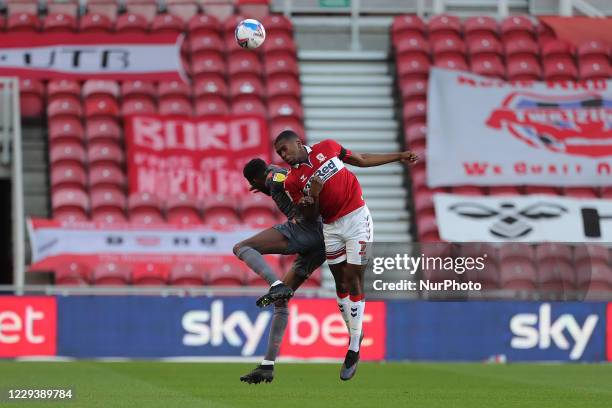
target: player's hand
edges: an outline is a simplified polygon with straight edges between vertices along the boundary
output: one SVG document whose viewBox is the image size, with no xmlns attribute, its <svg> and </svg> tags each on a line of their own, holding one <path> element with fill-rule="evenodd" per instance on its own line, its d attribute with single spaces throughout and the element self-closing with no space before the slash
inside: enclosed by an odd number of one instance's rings
<svg viewBox="0 0 612 408">
<path fill-rule="evenodd" d="M 309 206 L 314 204 L 314 200 L 312 197 L 308 196 L 305 196 L 301 198 L 298 203 L 299 206 L 304 207 Z"/>
<path fill-rule="evenodd" d="M 317 176 L 313 176 L 311 179 L 310 194 L 308 194 L 312 197 L 318 197 L 324 185 L 322 179 Z"/>
<path fill-rule="evenodd" d="M 401 153 L 401 156 L 400 161 L 404 163 L 411 164 L 415 164 L 418 160 L 419 159 L 417 154 L 411 151 L 406 151 Z"/>
<path fill-rule="evenodd" d="M 250 192 L 255 193 L 259 193 L 260 191 L 260 190 L 253 186 L 250 186 L 249 189 Z"/>
</svg>

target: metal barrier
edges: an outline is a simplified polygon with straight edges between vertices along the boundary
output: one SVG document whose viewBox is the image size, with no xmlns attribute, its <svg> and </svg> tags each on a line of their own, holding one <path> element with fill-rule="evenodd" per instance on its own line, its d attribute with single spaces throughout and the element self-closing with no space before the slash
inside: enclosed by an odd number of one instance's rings
<svg viewBox="0 0 612 408">
<path fill-rule="evenodd" d="M 13 245 L 13 280 L 15 287 L 15 294 L 22 295 L 25 282 L 25 228 L 24 205 L 23 176 L 22 154 L 21 121 L 19 95 L 19 80 L 15 78 L 0 78 L 0 120 L 2 152 L 0 158 L 2 165 L 7 166 L 11 165 L 12 199 Z"/>
</svg>

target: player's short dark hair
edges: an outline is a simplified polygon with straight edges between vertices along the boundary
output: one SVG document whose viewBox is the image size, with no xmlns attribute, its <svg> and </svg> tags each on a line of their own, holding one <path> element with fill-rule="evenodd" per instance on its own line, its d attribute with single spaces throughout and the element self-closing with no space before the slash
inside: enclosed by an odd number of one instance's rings
<svg viewBox="0 0 612 408">
<path fill-rule="evenodd" d="M 286 140 L 294 140 L 299 139 L 299 136 L 292 130 L 287 129 L 289 130 L 284 130 L 281 132 L 279 134 L 276 138 L 274 142 L 275 145 L 279 142 Z"/>
<path fill-rule="evenodd" d="M 263 177 L 264 174 L 267 168 L 267 163 L 263 160 L 259 158 L 256 158 L 251 160 L 244 166 L 243 170 L 243 174 L 246 179 L 250 181 L 258 177 Z"/>
</svg>

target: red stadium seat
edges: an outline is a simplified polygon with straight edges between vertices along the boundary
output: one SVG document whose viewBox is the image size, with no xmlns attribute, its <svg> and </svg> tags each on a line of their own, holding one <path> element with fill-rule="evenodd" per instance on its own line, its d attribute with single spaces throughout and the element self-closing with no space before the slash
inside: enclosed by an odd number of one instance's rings
<svg viewBox="0 0 612 408">
<path fill-rule="evenodd" d="M 29 79 L 20 79 L 20 114 L 27 117 L 41 117 L 44 111 L 44 86 L 40 81 Z"/>
<path fill-rule="evenodd" d="M 264 26 L 267 34 L 273 35 L 279 32 L 283 32 L 286 34 L 291 36 L 293 32 L 293 27 L 291 21 L 286 17 L 281 14 L 269 14 L 260 20 Z"/>
<path fill-rule="evenodd" d="M 538 264 L 539 286 L 540 290 L 561 293 L 566 293 L 574 291 L 576 288 L 576 275 L 573 266 L 569 263 L 551 259 Z"/>
<path fill-rule="evenodd" d="M 223 77 L 212 75 L 206 77 L 202 77 L 195 81 L 193 88 L 193 92 L 196 99 L 204 98 L 208 96 L 219 96 L 223 98 L 227 98 L 229 92 L 227 84 Z"/>
<path fill-rule="evenodd" d="M 159 33 L 179 34 L 183 32 L 185 28 L 185 23 L 180 17 L 170 14 L 159 14 L 154 17 L 151 27 L 152 32 Z"/>
<path fill-rule="evenodd" d="M 74 119 L 79 120 L 82 115 L 82 111 L 80 103 L 75 103 L 73 99 L 58 98 L 49 104 L 47 108 L 47 116 L 50 120 L 63 119 Z"/>
<path fill-rule="evenodd" d="M 103 220 L 108 219 L 109 215 L 114 221 L 125 221 L 126 219 L 125 215 L 126 201 L 126 196 L 112 187 L 103 187 L 99 186 L 92 190 L 91 195 L 92 217 L 96 220 Z"/>
<path fill-rule="evenodd" d="M 433 194 L 430 189 L 429 191 L 423 191 L 416 194 L 414 198 L 414 206 L 417 216 L 417 217 L 428 216 L 435 216 L 435 211 L 433 199 Z"/>
<path fill-rule="evenodd" d="M 556 35 L 552 28 L 546 24 L 539 23 L 536 28 L 538 39 L 541 45 L 548 41 L 556 39 Z"/>
<path fill-rule="evenodd" d="M 594 261 L 587 264 L 588 263 L 577 264 L 576 268 L 577 286 L 579 290 L 592 292 L 608 292 L 612 291 L 612 269 L 608 263 L 604 263 L 600 261 Z"/>
<path fill-rule="evenodd" d="M 119 7 L 118 0 L 89 0 L 87 3 L 87 9 L 88 13 L 96 13 L 100 14 L 105 15 L 112 21 L 116 21 Z"/>
<path fill-rule="evenodd" d="M 268 107 L 268 113 L 271 118 L 282 116 L 289 116 L 294 117 L 298 119 L 303 119 L 304 113 L 301 104 L 299 100 L 293 97 L 277 97 L 269 100 Z"/>
<path fill-rule="evenodd" d="M 218 264 L 211 267 L 209 273 L 210 284 L 218 286 L 242 286 L 245 282 L 247 274 L 246 271 L 242 265 L 237 263 L 227 263 L 219 262 Z"/>
<path fill-rule="evenodd" d="M 168 269 L 166 266 L 152 263 L 145 263 L 141 264 L 140 263 L 134 265 L 132 272 L 132 285 L 141 286 L 162 286 L 167 284 L 168 276 Z"/>
<path fill-rule="evenodd" d="M 126 178 L 121 168 L 116 165 L 104 164 L 97 165 L 90 166 L 89 177 L 89 184 L 91 189 L 103 188 L 112 188 L 123 189 L 126 184 Z"/>
<path fill-rule="evenodd" d="M 430 45 L 427 40 L 421 37 L 410 37 L 406 38 L 401 36 L 397 38 L 395 43 L 396 55 L 421 55 L 428 59 L 430 52 Z"/>
<path fill-rule="evenodd" d="M 52 200 L 53 216 L 55 219 L 69 221 L 82 221 L 87 219 L 87 214 L 89 210 L 89 199 L 86 193 L 80 189 L 60 189 L 52 192 Z"/>
<path fill-rule="evenodd" d="M 106 118 L 97 118 L 93 119 L 89 119 L 86 123 L 85 135 L 88 143 L 103 141 L 107 142 L 110 141 L 119 144 L 121 141 L 121 130 L 119 125 L 115 120 Z"/>
<path fill-rule="evenodd" d="M 82 91 L 83 98 L 87 100 L 93 98 L 101 97 L 105 97 L 118 98 L 120 94 L 120 89 L 119 85 L 116 81 L 110 80 L 88 80 L 83 84 Z"/>
<path fill-rule="evenodd" d="M 103 14 L 97 13 L 88 13 L 80 18 L 80 32 L 85 33 L 107 33 L 113 31 L 113 21 L 107 16 Z"/>
<path fill-rule="evenodd" d="M 79 84 L 76 80 L 58 79 L 54 80 L 50 80 L 47 85 L 47 90 L 48 102 L 51 103 L 57 99 L 67 99 L 65 98 L 72 99 L 76 103 L 80 103 L 81 89 Z"/>
<path fill-rule="evenodd" d="M 402 116 L 404 120 L 404 123 L 410 123 L 415 122 L 426 123 L 427 108 L 427 104 L 423 101 L 410 101 L 404 105 L 403 110 Z"/>
<path fill-rule="evenodd" d="M 115 98 L 108 96 L 102 96 L 98 97 L 92 98 L 85 101 L 85 117 L 89 120 L 97 118 L 105 118 L 109 119 L 118 118 L 119 114 L 119 107 L 117 102 Z"/>
<path fill-rule="evenodd" d="M 237 3 L 238 12 L 243 15 L 247 15 L 260 21 L 264 19 L 269 13 L 269 0 L 237 0 L 236 5 Z"/>
<path fill-rule="evenodd" d="M 170 270 L 168 278 L 169 284 L 175 286 L 191 286 L 198 287 L 206 284 L 206 272 L 200 265 L 192 263 L 180 263 L 173 266 Z"/>
<path fill-rule="evenodd" d="M 541 45 L 541 54 L 544 59 L 557 56 L 561 56 L 566 57 L 571 59 L 574 53 L 574 51 L 571 44 L 565 41 L 558 39 L 554 40 L 548 41 Z"/>
<path fill-rule="evenodd" d="M 123 81 L 121 87 L 121 95 L 124 102 L 127 100 L 142 100 L 142 98 L 148 99 L 152 102 L 154 102 L 157 93 L 156 88 L 153 82 L 149 81 L 133 80 L 128 81 Z"/>
<path fill-rule="evenodd" d="M 167 216 L 170 223 L 190 225 L 188 224 L 198 224 L 202 223 L 200 212 L 200 205 L 196 199 L 182 192 L 181 194 L 170 196 L 167 201 Z"/>
<path fill-rule="evenodd" d="M 301 90 L 299 81 L 295 77 L 291 75 L 277 75 L 272 78 L 268 78 L 266 89 L 266 93 L 268 98 L 272 98 L 282 96 L 293 96 L 299 98 L 301 95 Z"/>
<path fill-rule="evenodd" d="M 204 116 L 212 116 L 225 115 L 229 114 L 229 107 L 224 97 L 213 95 L 208 95 L 201 98 L 197 99 L 195 106 L 195 113 L 197 117 Z"/>
<path fill-rule="evenodd" d="M 305 134 L 304 127 L 301 121 L 295 118 L 291 117 L 277 117 L 270 120 L 270 129 L 271 141 L 278 136 L 278 134 L 284 130 L 292 130 L 297 133 L 299 137 L 303 139 Z M 275 158 L 278 156 L 274 154 Z"/>
<path fill-rule="evenodd" d="M 585 199 L 591 199 L 598 198 L 598 192 L 596 189 L 588 187 L 568 187 L 563 190 L 563 194 L 567 196 L 576 198 Z"/>
<path fill-rule="evenodd" d="M 197 34 L 192 34 L 189 39 L 189 48 L 193 56 L 200 53 L 215 52 L 222 53 L 224 49 L 224 44 L 222 39 L 220 35 L 216 32 L 204 32 Z"/>
<path fill-rule="evenodd" d="M 149 23 L 146 18 L 139 14 L 129 13 L 125 13 L 120 15 L 119 15 L 116 21 L 116 32 L 123 34 L 143 34 L 149 32 Z"/>
<path fill-rule="evenodd" d="M 472 61 L 471 67 L 471 71 L 477 74 L 494 78 L 505 79 L 505 70 L 500 58 L 495 56 L 491 57 L 485 57 L 483 56 L 476 61 Z"/>
<path fill-rule="evenodd" d="M 464 279 L 467 280 L 480 283 L 482 285 L 482 289 L 487 290 L 496 290 L 500 288 L 501 281 L 499 267 L 496 263 L 486 261 L 484 269 L 480 270 L 478 269 L 474 269 L 466 270 L 464 274 Z"/>
<path fill-rule="evenodd" d="M 142 115 L 153 114 L 157 113 L 157 109 L 153 101 L 146 99 L 138 100 L 132 100 L 124 101 L 121 108 L 121 115 L 124 117 L 132 115 L 136 115 L 140 114 Z"/>
<path fill-rule="evenodd" d="M 255 96 L 248 96 L 250 97 L 241 96 L 240 98 L 230 103 L 230 112 L 235 115 L 257 115 L 265 117 L 267 116 L 267 112 L 266 108 L 261 99 Z"/>
<path fill-rule="evenodd" d="M 609 59 L 611 54 L 611 47 L 605 43 L 601 41 L 595 40 L 591 40 L 593 41 L 588 41 L 579 45 L 577 52 L 580 61 L 586 63 L 610 63 Z"/>
<path fill-rule="evenodd" d="M 241 210 L 243 217 L 253 213 L 259 214 L 263 213 L 267 213 L 271 215 L 274 215 L 277 209 L 275 204 L 273 200 L 269 197 L 265 195 L 260 193 L 250 194 L 244 197 L 241 203 Z"/>
<path fill-rule="evenodd" d="M 569 63 L 549 61 L 544 61 L 544 78 L 549 81 L 575 81 L 578 73 L 576 68 L 573 63 Z"/>
<path fill-rule="evenodd" d="M 494 18 L 486 16 L 475 16 L 466 18 L 463 23 L 463 30 L 467 41 L 470 42 L 480 39 L 486 39 L 497 38 L 499 34 L 498 22 Z"/>
<path fill-rule="evenodd" d="M 56 14 L 48 14 L 43 21 L 43 30 L 47 33 L 70 33 L 76 31 L 77 27 L 77 23 L 75 18 L 73 16 L 66 14 L 54 13 Z"/>
<path fill-rule="evenodd" d="M 539 64 L 535 58 L 528 58 L 519 56 L 519 57 L 511 59 L 507 64 L 507 73 L 508 79 L 512 81 L 514 80 L 518 81 L 523 80 L 532 80 L 534 81 L 541 80 L 542 76 L 542 71 Z"/>
<path fill-rule="evenodd" d="M 205 14 L 212 16 L 216 18 L 220 21 L 226 21 L 231 19 L 231 17 L 234 13 L 234 4 L 233 0 L 202 0 L 201 3 L 202 8 Z"/>
<path fill-rule="evenodd" d="M 461 39 L 462 27 L 460 17 L 444 14 L 440 14 L 431 17 L 428 22 L 429 38 L 431 42 L 435 42 L 439 38 L 452 36 L 458 39 Z"/>
<path fill-rule="evenodd" d="M 29 33 L 36 32 L 40 30 L 41 24 L 36 14 L 30 13 L 18 13 L 9 15 L 7 23 L 7 31 L 15 33 Z"/>
<path fill-rule="evenodd" d="M 530 39 L 520 39 L 522 40 L 510 41 L 504 43 L 504 49 L 506 58 L 521 57 L 525 57 L 538 58 L 539 54 L 539 48 L 536 42 Z"/>
<path fill-rule="evenodd" d="M 186 83 L 182 81 L 172 80 L 165 80 L 159 82 L 157 93 L 160 100 L 169 99 L 182 99 L 188 101 L 191 99 L 191 87 Z"/>
<path fill-rule="evenodd" d="M 438 40 L 431 42 L 431 48 L 434 58 L 446 56 L 465 56 L 466 51 L 466 47 L 464 42 L 460 39 L 453 37 L 445 37 L 439 36 Z"/>
<path fill-rule="evenodd" d="M 250 53 L 242 53 L 238 56 L 230 56 L 228 60 L 228 72 L 231 78 L 232 77 L 239 74 L 248 74 L 261 75 L 263 70 L 262 65 L 258 58 L 256 54 Z"/>
<path fill-rule="evenodd" d="M 577 244 L 574 251 L 574 262 L 577 267 L 583 264 L 589 264 L 597 262 L 608 264 L 610 263 L 610 253 L 609 248 L 601 245 L 589 244 Z"/>
<path fill-rule="evenodd" d="M 67 163 L 61 163 L 59 164 L 55 164 L 51 166 L 51 170 L 50 181 L 52 190 L 63 189 L 80 189 L 84 190 L 87 182 L 85 171 L 81 164 Z"/>
<path fill-rule="evenodd" d="M 81 144 L 84 140 L 84 131 L 80 120 L 73 118 L 57 118 L 49 121 L 49 139 L 52 145 L 57 143 L 70 142 Z"/>
<path fill-rule="evenodd" d="M 38 3 L 34 0 L 8 0 L 4 3 L 6 3 L 6 9 L 9 16 L 20 13 L 37 14 L 38 10 Z"/>
<path fill-rule="evenodd" d="M 460 55 L 443 55 L 439 57 L 436 57 L 434 66 L 438 67 L 452 70 L 469 71 L 468 66 L 464 57 Z"/>
<path fill-rule="evenodd" d="M 89 269 L 83 264 L 75 262 L 71 262 L 58 265 L 54 271 L 55 285 L 76 286 L 81 286 L 88 285 L 88 281 L 90 274 Z"/>
<path fill-rule="evenodd" d="M 531 291 L 536 290 L 538 278 L 536 269 L 530 261 L 515 259 L 500 263 L 500 280 L 501 286 L 505 289 L 524 290 Z"/>
<path fill-rule="evenodd" d="M 79 4 L 78 0 L 68 0 L 64 1 L 60 0 L 47 0 L 46 4 L 47 14 L 64 14 L 69 15 L 75 19 L 77 19 L 78 15 Z"/>
<path fill-rule="evenodd" d="M 101 164 L 105 164 L 121 166 L 124 161 L 124 150 L 119 147 L 116 143 L 107 141 L 97 141 L 94 143 L 89 143 L 87 151 L 89 165 Z"/>
<path fill-rule="evenodd" d="M 499 258 L 501 263 L 509 262 L 517 259 L 521 260 L 525 260 L 531 262 L 534 260 L 534 248 L 530 245 L 526 243 L 507 243 L 500 246 L 499 251 Z"/>
<path fill-rule="evenodd" d="M 288 57 L 283 55 L 270 55 L 265 58 L 264 68 L 265 76 L 270 77 L 276 75 L 290 75 L 299 76 L 299 70 L 297 62 L 295 58 Z"/>
<path fill-rule="evenodd" d="M 91 276 L 91 282 L 96 285 L 121 286 L 130 284 L 131 278 L 131 268 L 127 265 L 119 263 L 110 262 L 106 263 L 102 263 L 95 266 Z"/>
<path fill-rule="evenodd" d="M 424 22 L 419 16 L 415 15 L 401 15 L 395 17 L 392 24 L 391 29 L 392 38 L 394 42 L 398 37 L 403 36 L 419 37 L 424 39 L 427 29 Z"/>
<path fill-rule="evenodd" d="M 220 194 L 215 194 L 207 197 L 203 204 L 203 208 L 205 217 L 210 218 L 217 216 L 222 216 L 227 215 L 232 216 L 237 215 L 236 208 L 237 210 L 238 205 L 236 197 L 228 195 Z"/>
<path fill-rule="evenodd" d="M 231 78 L 229 89 L 230 98 L 234 100 L 244 95 L 250 97 L 255 96 L 261 99 L 265 96 L 264 87 L 263 83 L 259 76 L 242 74 L 242 75 Z"/>
<path fill-rule="evenodd" d="M 185 22 L 189 22 L 198 12 L 199 7 L 197 1 L 193 0 L 167 0 L 166 3 L 167 12 L 172 15 L 176 16 Z"/>
<path fill-rule="evenodd" d="M 486 189 L 482 187 L 474 186 L 455 186 L 457 187 L 452 187 L 452 190 L 451 190 L 453 194 L 457 194 L 471 196 L 481 196 L 486 195 Z"/>
<path fill-rule="evenodd" d="M 425 100 L 427 93 L 427 80 L 421 79 L 409 79 L 400 82 L 400 90 L 402 99 L 405 103 L 411 100 Z"/>
<path fill-rule="evenodd" d="M 529 195 L 530 194 L 537 194 L 554 195 L 552 196 L 560 195 L 560 191 L 556 188 L 548 186 L 525 186 L 525 194 Z"/>
<path fill-rule="evenodd" d="M 467 42 L 468 50 L 471 58 L 482 56 L 489 56 L 493 55 L 501 57 L 503 53 L 503 48 L 501 42 L 495 39 L 494 40 L 488 39 L 480 38 Z"/>
<path fill-rule="evenodd" d="M 6 19 L 4 15 L 2 15 L 4 14 L 0 15 L 0 32 L 4 32 L 6 29 Z"/>
<path fill-rule="evenodd" d="M 49 158 L 51 165 L 64 164 L 77 164 L 83 167 L 86 160 L 85 155 L 85 151 L 81 143 L 70 141 L 61 141 L 53 144 L 50 149 Z"/>
<path fill-rule="evenodd" d="M 176 116 L 189 117 L 193 116 L 193 108 L 190 102 L 180 97 L 169 97 L 159 101 L 159 114 L 166 116 Z"/>
<path fill-rule="evenodd" d="M 192 72 L 196 79 L 200 76 L 212 74 L 225 75 L 226 68 L 224 59 L 216 52 L 210 52 L 206 53 L 201 53 L 192 57 Z"/>
<path fill-rule="evenodd" d="M 156 0 L 125 0 L 125 7 L 127 12 L 133 14 L 142 15 L 148 22 L 152 22 L 157 13 L 158 8 L 158 4 Z"/>
<path fill-rule="evenodd" d="M 536 246 L 535 251 L 535 258 L 538 263 L 540 263 L 553 260 L 563 262 L 569 265 L 573 264 L 573 250 L 571 246 L 562 244 L 554 243 L 543 243 Z"/>
<path fill-rule="evenodd" d="M 130 215 L 136 215 L 136 213 L 143 213 L 150 214 L 161 215 L 161 204 L 159 198 L 152 194 L 145 192 L 138 192 L 130 194 L 128 198 L 128 208 L 130 212 Z"/>
<path fill-rule="evenodd" d="M 197 14 L 188 21 L 187 26 L 190 35 L 196 36 L 203 34 L 215 34 L 222 35 L 221 26 L 218 19 L 212 15 L 202 14 Z"/>
<path fill-rule="evenodd" d="M 417 218 L 417 223 L 418 237 L 420 242 L 440 242 L 439 232 L 435 216 L 429 215 Z"/>
<path fill-rule="evenodd" d="M 408 144 L 421 142 L 426 140 L 427 133 L 425 124 L 409 124 L 405 129 L 405 139 Z"/>
<path fill-rule="evenodd" d="M 610 78 L 612 72 L 610 64 L 606 61 L 601 63 L 588 61 L 583 63 L 582 59 L 579 63 L 579 73 L 580 79 L 585 80 L 606 80 Z"/>
<path fill-rule="evenodd" d="M 428 58 L 415 56 L 400 56 L 397 61 L 397 73 L 401 80 L 410 79 L 427 79 L 429 74 L 430 62 Z"/>
<path fill-rule="evenodd" d="M 243 216 L 243 222 L 253 229 L 264 229 L 269 228 L 278 223 L 275 215 L 267 212 L 255 211 Z"/>
<path fill-rule="evenodd" d="M 285 33 L 280 32 L 276 32 L 266 38 L 266 40 L 261 47 L 266 56 L 267 57 L 271 55 L 296 55 L 296 45 L 291 36 Z"/>
<path fill-rule="evenodd" d="M 493 186 L 489 188 L 489 195 L 494 196 L 516 195 L 520 195 L 522 190 L 518 187 L 514 186 Z"/>
<path fill-rule="evenodd" d="M 531 19 L 526 16 L 510 16 L 503 20 L 500 25 L 502 35 L 505 41 L 513 41 L 525 39 L 530 40 L 528 39 L 535 40 L 535 28 Z"/>
</svg>

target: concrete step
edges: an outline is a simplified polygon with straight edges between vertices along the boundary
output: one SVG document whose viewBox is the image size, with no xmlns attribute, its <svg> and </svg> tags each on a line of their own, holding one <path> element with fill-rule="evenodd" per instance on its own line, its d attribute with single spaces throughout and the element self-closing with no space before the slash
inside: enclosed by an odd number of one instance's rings
<svg viewBox="0 0 612 408">
<path fill-rule="evenodd" d="M 413 241 L 410 236 L 407 232 L 387 233 L 377 233 L 375 225 L 374 238 L 374 242 L 383 242 L 404 243 L 408 243 Z"/>
<path fill-rule="evenodd" d="M 394 110 L 387 108 L 377 108 L 373 107 L 371 108 L 359 107 L 361 108 L 304 108 L 305 116 L 312 120 L 319 119 L 362 119 L 385 120 L 389 120 L 394 118 Z"/>
<path fill-rule="evenodd" d="M 335 62 L 344 60 L 355 63 L 355 61 L 360 61 L 356 63 L 362 64 L 363 62 L 383 61 L 385 64 L 389 54 L 385 51 L 345 51 L 337 50 L 331 51 L 303 50 L 298 52 L 298 58 L 302 61 L 308 61 L 312 60 L 329 62 L 330 61 Z M 314 27 L 320 30 L 322 21 L 329 22 L 329 19 L 326 18 L 317 23 L 313 20 L 312 21 Z"/>
<path fill-rule="evenodd" d="M 395 120 L 372 120 L 342 119 L 330 120 L 332 119 L 310 119 L 306 116 L 305 123 L 306 131 L 315 130 L 323 130 L 330 131 L 341 130 L 346 131 L 355 129 L 356 130 L 369 130 L 376 131 L 380 130 L 387 131 L 398 131 L 398 122 Z"/>
<path fill-rule="evenodd" d="M 300 75 L 336 75 L 344 77 L 350 75 L 388 75 L 390 72 L 389 68 L 386 63 L 382 62 L 360 63 L 359 64 L 348 62 L 327 62 L 323 63 L 317 62 L 308 62 L 302 61 L 299 65 Z"/>
<path fill-rule="evenodd" d="M 411 219 L 409 211 L 405 210 L 390 210 L 386 211 L 376 211 L 372 212 L 372 216 L 375 223 L 380 222 L 390 222 L 405 221 L 409 224 Z"/>
<path fill-rule="evenodd" d="M 375 239 L 377 239 L 379 234 L 383 234 L 390 233 L 395 234 L 400 233 L 404 233 L 409 230 L 410 224 L 406 221 L 395 221 L 391 222 L 387 221 L 376 222 L 373 215 L 374 225 L 374 231 Z"/>
<path fill-rule="evenodd" d="M 407 193 L 405 189 L 401 189 L 390 187 L 368 186 L 362 186 L 363 192 L 365 197 L 383 197 L 391 199 L 407 200 Z"/>
<path fill-rule="evenodd" d="M 316 96 L 325 96 L 338 97 L 342 96 L 349 97 L 361 97 L 365 98 L 378 97 L 391 97 L 393 94 L 391 87 L 367 86 L 358 86 L 360 87 L 343 85 L 333 86 L 313 86 L 304 87 L 301 94 L 305 97 Z"/>
<path fill-rule="evenodd" d="M 392 200 L 385 198 L 374 197 L 370 196 L 366 196 L 365 198 L 367 202 L 368 207 L 373 211 L 386 210 L 401 210 L 406 209 L 407 202 L 400 200 Z"/>
<path fill-rule="evenodd" d="M 393 109 L 395 104 L 394 100 L 390 97 L 386 96 L 382 96 L 367 98 L 341 97 L 325 97 L 312 96 L 302 98 L 302 104 L 306 109 L 311 108 L 327 107 L 332 108 L 341 108 L 345 107 L 356 108 L 382 108 Z"/>
<path fill-rule="evenodd" d="M 348 165 L 349 170 L 351 170 L 361 180 L 362 177 L 366 177 L 385 178 L 391 175 L 399 175 L 404 176 L 406 170 L 404 164 L 396 162 L 394 163 L 389 163 L 384 165 L 364 168 Z"/>
<path fill-rule="evenodd" d="M 332 133 L 323 130 L 319 131 L 317 130 L 309 131 L 308 136 L 310 142 L 313 143 L 331 138 L 338 141 L 347 141 L 347 143 L 360 141 L 396 141 L 398 136 L 398 130 L 380 130 L 376 131 L 366 130 L 359 130 L 355 129 L 350 131 L 336 130 Z"/>
<path fill-rule="evenodd" d="M 50 201 L 47 194 L 26 194 L 24 202 L 25 206 L 25 215 L 31 217 L 41 217 L 46 218 L 50 216 L 48 209 L 50 205 Z"/>
<path fill-rule="evenodd" d="M 302 86 L 304 87 L 312 85 L 353 85 L 360 86 L 364 85 L 393 86 L 393 80 L 392 76 L 384 74 L 380 75 L 349 75 L 345 76 L 333 75 L 302 75 L 300 79 Z"/>
<path fill-rule="evenodd" d="M 346 148 L 356 152 L 380 153 L 397 152 L 399 149 L 399 144 L 395 141 L 372 141 L 368 142 L 349 142 L 341 144 Z"/>
</svg>

